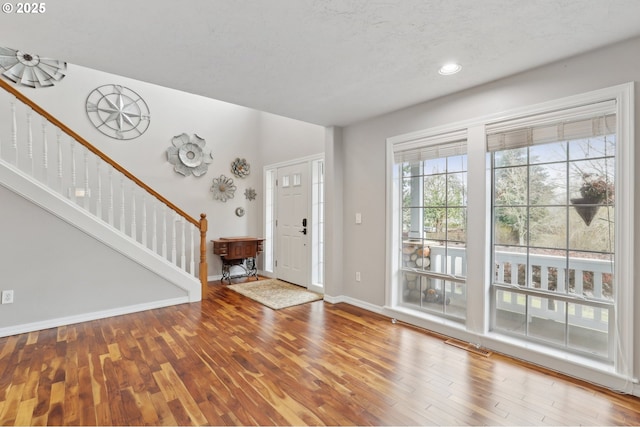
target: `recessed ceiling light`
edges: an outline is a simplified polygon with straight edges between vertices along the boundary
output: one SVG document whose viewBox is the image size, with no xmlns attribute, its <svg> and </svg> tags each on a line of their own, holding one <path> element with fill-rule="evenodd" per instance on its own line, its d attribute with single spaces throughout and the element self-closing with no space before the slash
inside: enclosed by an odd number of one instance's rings
<svg viewBox="0 0 640 427">
<path fill-rule="evenodd" d="M 450 63 L 442 66 L 439 70 L 439 74 L 444 75 L 451 75 L 456 73 L 460 71 L 462 67 L 458 64 L 454 63 Z"/>
</svg>

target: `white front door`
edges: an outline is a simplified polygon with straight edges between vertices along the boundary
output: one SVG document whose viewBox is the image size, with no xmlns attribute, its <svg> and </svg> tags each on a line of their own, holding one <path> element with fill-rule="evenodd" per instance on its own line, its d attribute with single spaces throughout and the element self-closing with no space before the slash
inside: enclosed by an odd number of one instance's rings
<svg viewBox="0 0 640 427">
<path fill-rule="evenodd" d="M 277 212 L 276 219 L 276 276 L 285 281 L 307 287 L 310 275 L 309 270 L 311 227 L 309 213 L 309 170 L 309 166 L 306 162 L 288 166 L 277 168 L 276 205 Z"/>
</svg>

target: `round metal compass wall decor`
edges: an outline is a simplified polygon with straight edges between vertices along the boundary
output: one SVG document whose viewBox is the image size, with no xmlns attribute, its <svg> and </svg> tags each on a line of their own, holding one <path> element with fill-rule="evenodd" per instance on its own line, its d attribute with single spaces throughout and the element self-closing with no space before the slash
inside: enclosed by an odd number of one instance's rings
<svg viewBox="0 0 640 427">
<path fill-rule="evenodd" d="M 119 85 L 109 84 L 97 88 L 90 93 L 86 102 L 86 111 L 91 122 L 99 131 L 108 136 L 116 139 L 125 140 L 133 139 L 143 134 L 148 128 L 150 121 L 150 115 L 148 107 L 144 100 L 136 93 L 130 89 Z"/>
</svg>

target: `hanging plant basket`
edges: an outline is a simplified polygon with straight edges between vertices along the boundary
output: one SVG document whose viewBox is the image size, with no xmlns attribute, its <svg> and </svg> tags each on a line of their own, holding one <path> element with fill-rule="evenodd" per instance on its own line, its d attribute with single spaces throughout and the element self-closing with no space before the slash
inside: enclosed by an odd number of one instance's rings
<svg viewBox="0 0 640 427">
<path fill-rule="evenodd" d="M 601 206 L 597 204 L 602 200 L 596 200 L 589 198 L 572 198 L 571 202 L 576 210 L 587 226 L 590 226 L 591 222 L 598 212 Z"/>
</svg>

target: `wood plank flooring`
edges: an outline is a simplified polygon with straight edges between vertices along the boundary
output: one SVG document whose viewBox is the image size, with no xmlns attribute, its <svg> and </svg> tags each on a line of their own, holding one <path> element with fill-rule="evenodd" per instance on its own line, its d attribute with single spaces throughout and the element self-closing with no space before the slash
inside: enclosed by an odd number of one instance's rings
<svg viewBox="0 0 640 427">
<path fill-rule="evenodd" d="M 640 425 L 640 398 L 621 395 L 495 354 L 485 357 L 445 344 L 442 338 L 343 303 L 334 305 L 320 301 L 275 311 L 235 293 L 221 283 L 210 283 L 208 296 L 201 302 L 155 310 L 25 334 L 0 339 L 0 424 L 8 425 Z"/>
</svg>

